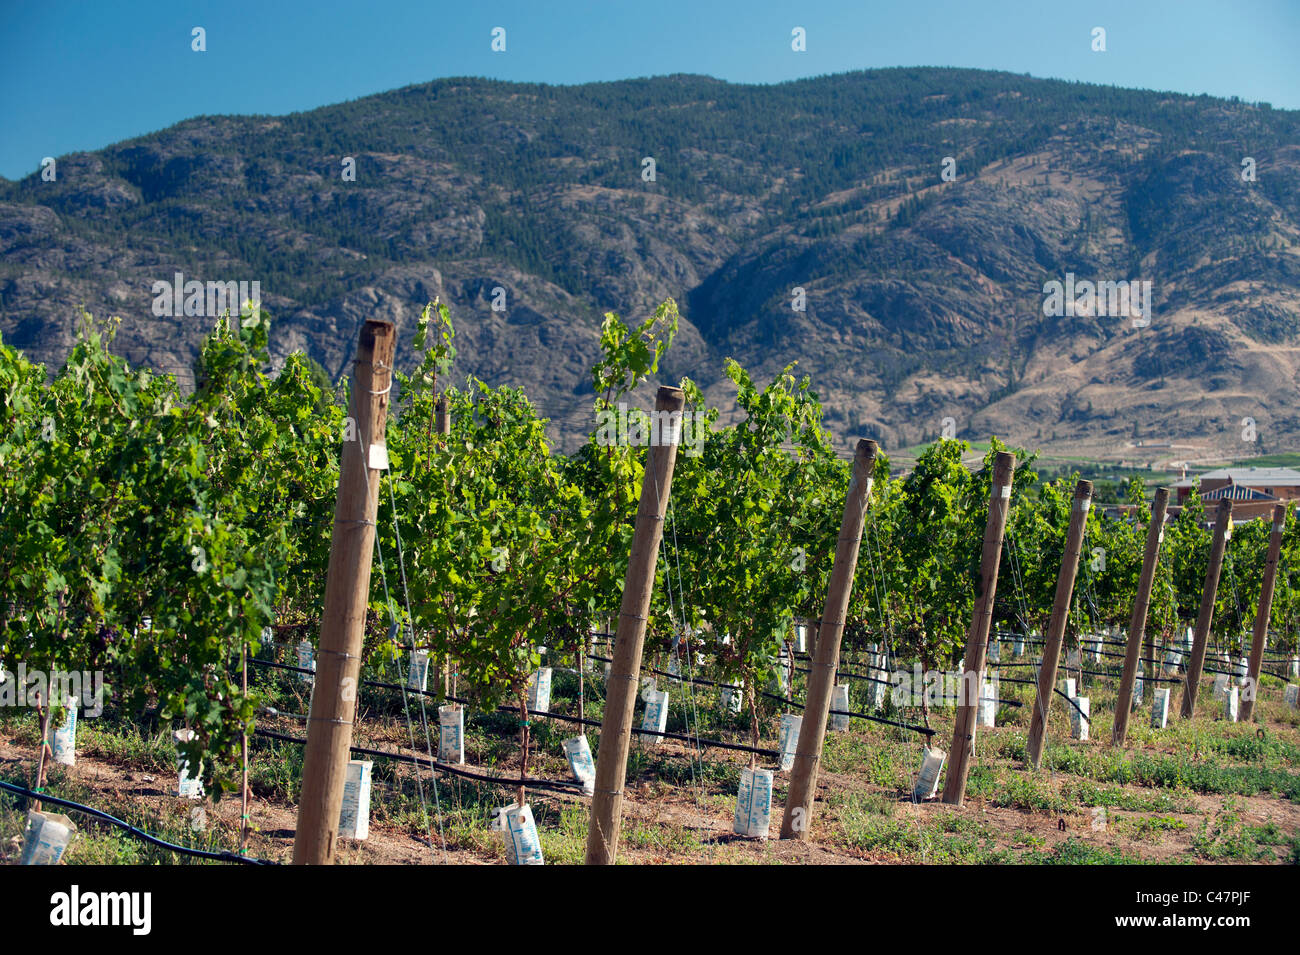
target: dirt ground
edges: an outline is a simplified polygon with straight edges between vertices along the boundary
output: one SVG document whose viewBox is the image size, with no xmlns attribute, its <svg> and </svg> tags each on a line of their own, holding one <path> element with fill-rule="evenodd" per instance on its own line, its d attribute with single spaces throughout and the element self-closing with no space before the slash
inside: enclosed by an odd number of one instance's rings
<svg viewBox="0 0 1300 955">
<path fill-rule="evenodd" d="M 731 834 L 734 793 L 719 785 L 667 787 L 650 778 L 628 780 L 619 861 L 632 864 L 701 863 L 759 864 L 776 863 L 848 864 L 928 861 L 925 839 L 910 849 L 893 844 L 866 847 L 845 836 L 838 806 L 859 797 L 875 800 L 877 817 L 888 820 L 905 842 L 907 833 L 972 832 L 984 853 L 1011 852 L 1029 845 L 1045 853 L 1071 840 L 1093 849 L 1119 851 L 1130 861 L 1196 861 L 1196 836 L 1227 813 L 1234 827 L 1274 827 L 1292 838 L 1300 833 L 1300 806 L 1286 797 L 1271 794 L 1226 796 L 1180 790 L 1177 810 L 1153 812 L 1107 810 L 1104 821 L 1088 806 L 1064 813 L 999 806 L 977 795 L 958 808 L 933 802 L 913 804 L 901 789 L 870 784 L 855 773 L 822 771 L 819 780 L 818 802 L 810 841 L 754 840 Z M 206 814 L 206 827 L 228 845 L 236 845 L 241 808 L 237 796 L 198 804 L 173 796 L 174 774 L 145 771 L 120 760 L 93 753 L 79 756 L 56 791 L 79 793 L 82 800 L 115 815 L 144 814 L 162 822 L 167 832 L 184 831 L 197 804 Z M 499 833 L 434 832 L 432 849 L 418 826 L 388 821 L 374 811 L 367 841 L 342 840 L 337 858 L 341 864 L 500 864 L 504 856 Z M 250 801 L 249 855 L 285 862 L 291 858 L 297 808 L 288 802 L 256 794 Z M 529 796 L 536 812 L 567 821 L 557 832 L 541 829 L 548 863 L 580 861 L 587 800 L 575 796 L 534 793 Z M 35 747 L 22 744 L 0 726 L 0 775 L 13 781 L 27 778 L 34 763 Z M 20 832 L 0 830 L 0 857 L 14 862 L 21 844 Z M 777 773 L 772 818 L 772 835 L 778 831 L 787 774 Z M 658 757 L 690 761 L 683 744 L 667 741 L 655 749 Z M 744 755 L 711 750 L 708 758 L 742 767 L 748 760 Z M 1144 816 L 1157 819 L 1158 839 L 1140 829 Z M 1011 761 L 985 758 L 1008 772 L 1022 772 Z M 442 783 L 439 797 L 451 803 L 455 785 Z M 1142 787 L 1119 787 L 1139 794 L 1151 791 Z M 1282 861 L 1282 855 L 1262 859 L 1225 861 Z M 372 799 L 372 807 L 384 796 L 381 788 Z"/>
</svg>

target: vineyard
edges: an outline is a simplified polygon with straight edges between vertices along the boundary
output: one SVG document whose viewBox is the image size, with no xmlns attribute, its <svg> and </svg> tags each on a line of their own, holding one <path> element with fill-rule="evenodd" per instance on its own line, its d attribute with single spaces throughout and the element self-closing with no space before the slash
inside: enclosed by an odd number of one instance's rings
<svg viewBox="0 0 1300 955">
<path fill-rule="evenodd" d="M 1229 505 L 1211 514 L 1195 494 L 1166 521 L 1165 497 L 1132 480 L 1123 514 L 1089 506 L 1088 481 L 1040 479 L 1032 452 L 993 441 L 981 464 L 962 440 L 937 440 L 901 475 L 871 441 L 847 455 L 825 428 L 814 383 L 791 366 L 765 383 L 731 360 L 724 371 L 736 389 L 734 424 L 686 378 L 656 412 L 626 407 L 657 374 L 678 330 L 677 306 L 669 300 L 638 325 L 607 314 L 591 379 L 591 437 L 575 454 L 554 453 L 544 420 L 522 390 L 454 379 L 455 335 L 447 306 L 431 303 L 417 322 L 410 376 L 375 356 L 331 388 L 298 353 L 270 374 L 266 312 L 220 321 L 201 348 L 194 392 L 112 354 L 116 323 L 81 314 L 78 344 L 54 375 L 0 342 L 0 574 L 6 599 L 0 656 L 0 858 L 40 856 L 40 819 L 61 830 L 51 852 L 69 862 L 289 861 L 296 837 L 319 827 L 331 862 L 576 862 L 587 861 L 995 861 L 1300 860 L 1300 646 L 1300 522 L 1293 512 L 1233 524 Z M 340 568 L 349 554 L 364 569 L 352 604 Z M 362 492 L 356 517 L 345 508 L 350 466 Z M 331 641 L 352 625 L 362 637 L 356 654 Z M 82 676 L 75 693 L 53 674 Z"/>
</svg>

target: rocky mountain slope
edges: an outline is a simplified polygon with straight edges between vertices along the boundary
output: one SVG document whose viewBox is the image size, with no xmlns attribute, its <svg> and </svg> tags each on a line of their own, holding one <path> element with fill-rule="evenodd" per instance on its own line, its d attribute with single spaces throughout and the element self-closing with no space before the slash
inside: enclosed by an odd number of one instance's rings
<svg viewBox="0 0 1300 955">
<path fill-rule="evenodd" d="M 667 296 L 679 301 L 685 320 L 663 378 L 691 375 L 725 401 L 720 365 L 727 354 L 768 375 L 792 361 L 813 376 L 838 439 L 875 435 L 888 450 L 934 436 L 949 424 L 961 436 L 996 434 L 1031 445 L 1136 461 L 1132 444 L 1189 440 L 1234 456 L 1300 447 L 1300 113 L 1200 97 L 1099 87 L 970 70 L 896 68 L 758 87 L 686 75 L 566 88 L 453 78 L 285 117 L 203 117 L 92 153 L 59 157 L 56 178 L 0 182 L 0 334 L 36 359 L 57 364 L 70 346 L 76 306 L 123 317 L 117 348 L 185 381 L 210 316 L 154 316 L 155 281 L 257 281 L 273 319 L 276 358 L 300 347 L 340 374 L 364 317 L 388 317 L 409 331 L 422 304 L 436 296 L 452 305 L 460 349 L 456 372 L 526 387 L 566 444 L 592 426 L 588 378 L 602 311 L 639 319 Z M 1044 314 L 1044 283 L 1149 281 L 1153 308 L 1146 323 L 1096 307 L 1058 316 Z M 1253 418 L 1257 441 L 1243 442 L 1243 418 Z"/>
</svg>

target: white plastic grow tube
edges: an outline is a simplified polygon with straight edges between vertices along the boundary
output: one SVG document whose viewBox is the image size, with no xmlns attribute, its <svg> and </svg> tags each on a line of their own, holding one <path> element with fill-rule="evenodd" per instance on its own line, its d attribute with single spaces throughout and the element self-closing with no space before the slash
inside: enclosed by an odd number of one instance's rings
<svg viewBox="0 0 1300 955">
<path fill-rule="evenodd" d="M 549 712 L 552 670 L 548 667 L 542 667 L 530 675 L 528 687 L 528 709 L 540 712 Z"/>
<path fill-rule="evenodd" d="M 202 777 L 202 765 L 201 761 L 196 771 L 191 775 L 189 762 L 179 751 L 179 747 L 193 739 L 195 735 L 193 729 L 185 728 L 174 732 L 174 742 L 178 749 L 177 755 L 178 787 L 176 795 L 180 798 L 193 799 L 203 798 L 204 792 Z"/>
<path fill-rule="evenodd" d="M 669 694 L 667 690 L 659 691 L 651 686 L 646 688 L 642 695 L 645 705 L 641 727 L 641 739 L 643 744 L 649 746 L 656 746 L 662 741 L 662 737 L 654 734 L 665 732 L 668 713 Z"/>
<path fill-rule="evenodd" d="M 1230 722 L 1237 722 L 1239 713 L 1239 687 L 1233 686 L 1226 693 L 1224 697 L 1224 719 Z"/>
<path fill-rule="evenodd" d="M 983 682 L 981 689 L 977 713 L 978 717 L 978 726 L 986 728 L 995 728 L 998 700 L 993 685 L 988 682 Z"/>
<path fill-rule="evenodd" d="M 338 831 L 339 837 L 363 840 L 368 839 L 369 810 L 373 761 L 350 760 L 347 765 Z"/>
<path fill-rule="evenodd" d="M 76 733 L 78 718 L 76 697 L 68 697 L 65 707 L 65 715 L 62 724 L 56 727 L 51 724 L 48 739 L 54 762 L 69 766 L 75 765 Z"/>
<path fill-rule="evenodd" d="M 458 704 L 446 704 L 438 707 L 439 731 L 439 761 L 457 765 L 464 764 L 464 708 Z"/>
<path fill-rule="evenodd" d="M 75 823 L 67 816 L 58 813 L 34 811 L 29 811 L 24 836 L 23 850 L 20 860 L 20 865 L 58 865 L 77 830 Z"/>
<path fill-rule="evenodd" d="M 848 684 L 837 684 L 832 688 L 831 705 L 832 710 L 847 712 L 850 708 L 849 689 Z M 831 713 L 830 720 L 830 728 L 837 732 L 846 732 L 850 726 L 850 717 L 841 713 Z"/>
<path fill-rule="evenodd" d="M 315 662 L 313 648 L 310 642 L 304 639 L 297 644 L 296 650 L 299 667 L 311 671 L 307 673 L 298 673 L 300 681 L 313 682 L 316 667 Z"/>
<path fill-rule="evenodd" d="M 407 688 L 421 692 L 427 691 L 430 653 L 426 650 L 415 650 L 411 656 L 409 663 L 407 675 Z"/>
<path fill-rule="evenodd" d="M 770 769 L 744 769 L 741 773 L 733 822 L 733 832 L 746 837 L 765 839 L 769 837 L 773 778 Z"/>
<path fill-rule="evenodd" d="M 933 797 L 937 791 L 939 780 L 946 758 L 946 752 L 924 747 L 922 762 L 912 796 L 914 801 L 918 802 L 925 801 Z"/>
<path fill-rule="evenodd" d="M 508 864 L 514 865 L 545 865 L 536 825 L 530 806 L 525 804 L 522 808 L 516 803 L 495 810 L 492 828 L 503 831 Z"/>
<path fill-rule="evenodd" d="M 1070 707 L 1072 734 L 1074 739 L 1087 741 L 1089 737 L 1090 697 L 1077 697 L 1073 699 L 1074 706 Z"/>
<path fill-rule="evenodd" d="M 1157 729 L 1163 729 L 1167 726 L 1170 692 L 1169 688 L 1159 688 L 1154 691 L 1151 723 L 1151 727 Z"/>
<path fill-rule="evenodd" d="M 793 767 L 803 716 L 794 714 L 786 713 L 781 715 L 781 723 L 779 736 L 780 766 L 781 771 L 788 771 Z"/>
<path fill-rule="evenodd" d="M 594 795 L 595 773 L 594 761 L 588 741 L 585 734 L 563 741 L 562 745 L 569 764 L 570 770 L 577 781 L 582 784 L 585 794 L 589 796 Z"/>
</svg>

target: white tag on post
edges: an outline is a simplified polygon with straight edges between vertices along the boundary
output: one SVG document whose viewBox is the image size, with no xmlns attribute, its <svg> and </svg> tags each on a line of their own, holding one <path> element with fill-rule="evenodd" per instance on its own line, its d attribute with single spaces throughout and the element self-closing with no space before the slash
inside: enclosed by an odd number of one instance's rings
<svg viewBox="0 0 1300 955">
<path fill-rule="evenodd" d="M 1011 485 L 1000 486 L 999 495 L 1001 499 L 1009 499 L 1011 495 Z"/>
<path fill-rule="evenodd" d="M 369 456 L 368 467 L 372 470 L 389 470 L 389 463 L 386 445 L 382 444 L 372 444 L 369 448 Z"/>
</svg>

